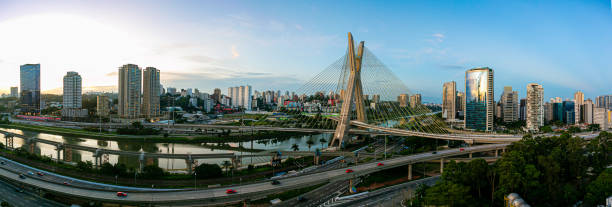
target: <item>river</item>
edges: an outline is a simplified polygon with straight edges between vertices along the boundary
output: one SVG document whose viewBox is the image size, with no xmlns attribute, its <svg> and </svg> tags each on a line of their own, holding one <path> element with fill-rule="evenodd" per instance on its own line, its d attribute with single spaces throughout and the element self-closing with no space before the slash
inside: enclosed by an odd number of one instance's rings
<svg viewBox="0 0 612 207">
<path fill-rule="evenodd" d="M 8 129 L 0 128 L 1 130 L 32 137 L 70 144 L 106 149 L 152 153 L 185 154 L 229 153 L 242 154 L 249 154 L 249 152 L 243 152 L 236 150 L 214 149 L 204 144 L 166 143 L 161 143 L 126 141 L 109 141 L 86 138 L 75 136 L 66 136 L 13 129 Z M 329 142 L 331 138 L 331 134 L 315 134 L 311 135 L 298 135 L 289 138 L 279 139 L 272 136 L 268 139 L 257 140 L 252 142 L 253 149 L 269 150 L 290 151 L 293 144 L 298 144 L 300 152 L 309 150 L 306 142 L 311 138 L 314 142 L 310 149 L 314 151 L 316 148 L 327 147 L 327 143 L 320 143 L 319 141 L 322 137 Z M 146 158 L 146 165 L 156 165 L 168 171 L 185 171 L 186 166 L 185 160 L 161 158 Z M 76 150 L 64 150 L 60 155 L 60 159 L 68 162 L 89 161 L 95 164 L 92 152 Z M 103 158 L 103 161 L 107 161 L 112 164 L 119 163 L 123 163 L 129 168 L 139 168 L 138 157 L 126 155 L 109 155 Z M 35 154 L 42 155 L 57 159 L 57 153 L 54 146 L 42 143 L 36 143 L 33 149 Z M 257 157 L 253 158 L 243 158 L 242 165 L 266 163 L 270 161 L 270 157 Z M 232 142 L 224 143 L 232 147 L 239 147 L 241 144 L 244 148 L 251 149 L 251 141 L 247 142 Z M 198 163 L 211 163 L 219 164 L 229 159 L 201 159 L 195 161 Z M 25 140 L 18 138 L 14 138 L 14 147 L 20 147 L 24 145 Z M 6 140 L 2 134 L 0 134 L 0 142 L 6 145 Z M 217 145 L 209 143 L 208 145 Z"/>
</svg>

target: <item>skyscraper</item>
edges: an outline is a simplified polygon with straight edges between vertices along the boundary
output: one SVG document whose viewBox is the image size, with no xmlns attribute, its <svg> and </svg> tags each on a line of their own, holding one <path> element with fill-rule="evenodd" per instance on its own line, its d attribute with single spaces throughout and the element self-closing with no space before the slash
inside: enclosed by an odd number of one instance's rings
<svg viewBox="0 0 612 207">
<path fill-rule="evenodd" d="M 414 108 L 420 105 L 421 105 L 421 94 L 415 94 L 410 96 L 410 104 L 411 108 Z"/>
<path fill-rule="evenodd" d="M 66 109 L 70 108 L 79 109 L 82 107 L 82 79 L 80 75 L 76 72 L 70 70 L 63 78 L 63 108 Z"/>
<path fill-rule="evenodd" d="M 574 108 L 575 106 L 574 113 L 575 117 L 574 119 L 576 124 L 581 123 L 584 121 L 580 119 L 582 114 L 580 110 L 584 102 L 584 95 L 581 91 L 577 91 L 574 95 Z"/>
<path fill-rule="evenodd" d="M 19 92 L 18 87 L 11 87 L 10 90 L 10 96 L 13 97 L 19 97 Z"/>
<path fill-rule="evenodd" d="M 456 105 L 457 105 L 456 111 L 457 111 L 459 116 L 464 117 L 465 109 L 465 93 L 463 92 L 458 92 L 457 95 Z"/>
<path fill-rule="evenodd" d="M 595 102 L 595 107 L 605 108 L 607 109 L 611 109 L 612 111 L 612 95 L 602 95 L 604 96 L 600 96 L 596 97 Z"/>
<path fill-rule="evenodd" d="M 409 98 L 407 94 L 400 94 L 397 98 L 398 103 L 399 101 L 399 106 L 402 107 L 407 107 L 408 105 L 409 100 L 408 100 Z"/>
<path fill-rule="evenodd" d="M 519 117 L 519 111 L 518 92 L 516 91 L 512 91 L 512 87 L 510 86 L 505 86 L 500 101 L 501 108 L 501 112 L 502 114 L 500 116 L 503 120 L 506 123 L 518 121 Z"/>
<path fill-rule="evenodd" d="M 543 95 L 544 93 L 543 88 L 540 84 L 531 83 L 527 85 L 526 111 L 526 128 L 530 131 L 539 131 L 539 127 L 544 126 L 544 114 Z"/>
<path fill-rule="evenodd" d="M 450 119 L 452 119 L 451 120 L 456 118 L 457 108 L 457 96 L 456 83 L 455 81 L 451 81 L 443 84 L 443 97 L 442 114 L 443 118 Z"/>
<path fill-rule="evenodd" d="M 575 103 L 572 101 L 563 101 L 563 122 L 566 124 L 570 125 L 575 123 Z"/>
<path fill-rule="evenodd" d="M 213 96 L 212 94 L 212 99 L 216 101 L 217 102 L 221 102 L 221 90 L 219 88 L 215 88 L 214 91 Z"/>
<path fill-rule="evenodd" d="M 526 120 L 526 99 L 524 98 L 522 99 L 520 99 L 519 106 L 519 120 L 523 120 L 522 121 Z"/>
<path fill-rule="evenodd" d="M 118 88 L 119 92 L 118 99 L 118 115 L 125 118 L 139 118 L 141 109 L 141 78 L 142 74 L 141 70 L 137 65 L 133 64 L 128 64 L 121 66 L 118 70 Z"/>
<path fill-rule="evenodd" d="M 23 112 L 36 114 L 40 112 L 40 64 L 26 64 L 20 66 L 20 98 Z"/>
<path fill-rule="evenodd" d="M 142 112 L 145 117 L 148 118 L 158 117 L 160 114 L 160 98 L 159 94 L 160 88 L 160 71 L 153 67 L 148 67 L 144 69 L 143 74 Z"/>
<path fill-rule="evenodd" d="M 593 122 L 594 124 L 598 124 L 600 126 L 600 130 L 605 130 L 609 128 L 608 123 L 609 123 L 608 119 L 609 114 L 607 109 L 602 107 L 595 107 L 593 110 Z"/>
<path fill-rule="evenodd" d="M 476 68 L 466 71 L 465 82 L 466 90 L 466 101 L 465 108 L 466 106 L 464 127 L 468 129 L 473 129 L 477 130 L 490 131 L 493 129 L 493 122 L 494 106 L 493 97 L 494 93 L 493 84 L 493 69 L 486 67 L 484 68 Z"/>
<path fill-rule="evenodd" d="M 582 106 L 581 109 L 582 116 L 581 116 L 584 123 L 589 124 L 593 124 L 593 113 L 594 105 L 592 100 L 591 99 L 587 99 Z"/>
</svg>

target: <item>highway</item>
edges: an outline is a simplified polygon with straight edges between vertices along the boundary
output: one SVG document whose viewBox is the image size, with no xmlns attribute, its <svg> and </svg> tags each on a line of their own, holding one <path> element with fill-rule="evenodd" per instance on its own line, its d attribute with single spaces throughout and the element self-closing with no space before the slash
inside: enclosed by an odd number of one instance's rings
<svg viewBox="0 0 612 207">
<path fill-rule="evenodd" d="M 489 145 L 483 145 L 466 148 L 463 152 L 458 149 L 439 150 L 437 154 L 427 153 L 418 154 L 390 159 L 384 161 L 385 166 L 376 166 L 377 162 L 368 163 L 349 167 L 355 172 L 348 174 L 344 171 L 349 168 L 343 168 L 316 173 L 282 179 L 280 185 L 273 185 L 269 182 L 262 182 L 239 186 L 233 188 L 238 193 L 229 195 L 225 192 L 227 188 L 216 188 L 193 191 L 148 192 L 130 192 L 128 196 L 124 198 L 115 196 L 115 191 L 79 188 L 75 186 L 68 186 L 30 177 L 24 179 L 20 179 L 17 173 L 0 168 L 0 175 L 8 179 L 56 193 L 92 200 L 105 201 L 117 203 L 129 203 L 133 204 L 138 203 L 164 204 L 175 203 L 173 204 L 188 203 L 212 203 L 221 204 L 225 202 L 234 202 L 249 198 L 258 198 L 272 193 L 301 188 L 327 182 L 333 182 L 356 178 L 363 175 L 382 170 L 419 162 L 446 157 L 466 154 L 472 152 L 490 151 L 505 148 L 508 144 L 493 144 Z"/>
<path fill-rule="evenodd" d="M 39 196 L 32 193 L 26 191 L 20 192 L 18 187 L 0 180 L 0 201 L 4 201 L 8 202 L 11 206 L 18 207 L 35 207 L 33 206 L 42 207 L 61 207 L 66 206 L 56 202 L 45 199 Z"/>
</svg>

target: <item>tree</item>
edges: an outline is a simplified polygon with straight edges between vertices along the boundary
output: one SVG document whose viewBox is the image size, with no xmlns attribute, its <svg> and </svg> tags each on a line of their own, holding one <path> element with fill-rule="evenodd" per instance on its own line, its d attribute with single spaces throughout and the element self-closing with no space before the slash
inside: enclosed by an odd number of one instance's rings
<svg viewBox="0 0 612 207">
<path fill-rule="evenodd" d="M 93 163 L 90 161 L 82 162 L 84 161 L 80 161 L 78 162 L 77 163 L 77 168 L 83 171 L 88 172 L 92 170 L 93 168 Z"/>
<path fill-rule="evenodd" d="M 222 162 L 222 165 L 225 170 L 228 175 L 229 173 L 229 169 L 232 165 L 231 162 L 230 162 L 226 160 Z"/>
<path fill-rule="evenodd" d="M 448 181 L 440 181 L 430 188 L 426 190 L 426 194 L 425 199 L 426 206 L 433 205 L 440 206 L 444 205 L 455 206 L 468 206 L 471 202 L 470 187 Z"/>
<path fill-rule="evenodd" d="M 156 165 L 148 165 L 143 168 L 142 176 L 145 178 L 153 179 L 162 177 L 164 174 L 164 173 L 163 169 Z"/>
<path fill-rule="evenodd" d="M 311 139 L 309 139 L 309 141 L 308 139 L 306 143 L 308 146 L 309 152 L 310 150 L 310 149 L 314 143 L 315 142 Z"/>
<path fill-rule="evenodd" d="M 612 168 L 608 168 L 599 175 L 596 180 L 595 180 L 587 186 L 586 194 L 585 197 L 585 201 L 590 204 L 595 205 L 600 204 L 604 204 L 605 200 L 608 196 L 612 195 Z"/>
<path fill-rule="evenodd" d="M 222 170 L 220 166 L 216 164 L 208 164 L 204 163 L 202 164 L 201 164 L 195 168 L 195 171 L 197 175 L 197 178 L 203 179 L 214 178 L 222 177 Z"/>
<path fill-rule="evenodd" d="M 297 144 L 293 144 L 291 148 L 293 151 L 299 151 L 299 146 Z"/>
</svg>

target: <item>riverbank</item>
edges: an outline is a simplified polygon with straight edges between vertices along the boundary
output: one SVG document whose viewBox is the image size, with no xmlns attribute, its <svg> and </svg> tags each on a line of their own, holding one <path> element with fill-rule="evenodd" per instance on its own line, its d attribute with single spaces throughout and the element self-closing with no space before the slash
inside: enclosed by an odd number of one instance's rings
<svg viewBox="0 0 612 207">
<path fill-rule="evenodd" d="M 14 129 L 32 131 L 59 135 L 68 136 L 78 136 L 86 138 L 90 138 L 99 140 L 122 141 L 130 141 L 164 143 L 216 143 L 239 142 L 277 138 L 280 139 L 294 136 L 307 135 L 313 133 L 293 132 L 283 132 L 261 131 L 254 134 L 244 135 L 240 134 L 236 135 L 225 135 L 209 136 L 203 135 L 181 136 L 171 135 L 167 137 L 163 135 L 120 135 L 108 132 L 98 133 L 80 129 L 34 125 L 23 124 L 19 123 L 13 123 L 9 124 L 0 124 L 0 128 Z"/>
</svg>

